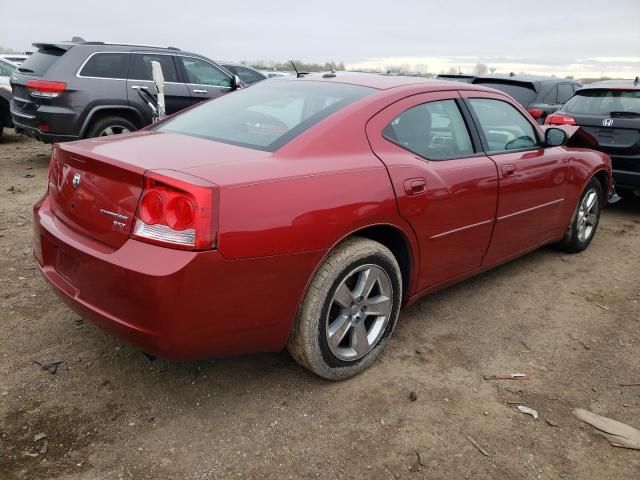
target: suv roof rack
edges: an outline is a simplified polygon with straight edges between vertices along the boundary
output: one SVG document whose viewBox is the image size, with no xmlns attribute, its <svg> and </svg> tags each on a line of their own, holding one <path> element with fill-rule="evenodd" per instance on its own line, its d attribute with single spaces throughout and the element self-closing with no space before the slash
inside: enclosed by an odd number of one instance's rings
<svg viewBox="0 0 640 480">
<path fill-rule="evenodd" d="M 118 42 L 113 42 L 91 41 L 84 41 L 79 44 L 88 45 L 106 45 L 123 46 L 127 46 L 149 48 L 156 48 L 180 51 L 180 49 L 176 47 L 168 46 L 155 45 L 141 44 L 128 43 Z"/>
</svg>

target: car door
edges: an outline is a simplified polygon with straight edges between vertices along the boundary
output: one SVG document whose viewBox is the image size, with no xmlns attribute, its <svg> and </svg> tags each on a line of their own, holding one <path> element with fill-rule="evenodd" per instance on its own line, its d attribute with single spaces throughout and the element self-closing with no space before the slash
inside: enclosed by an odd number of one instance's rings
<svg viewBox="0 0 640 480">
<path fill-rule="evenodd" d="M 187 56 L 177 57 L 181 63 L 187 84 L 191 97 L 191 103 L 195 104 L 211 98 L 215 98 L 231 91 L 232 79 L 229 74 L 225 72 L 212 63 L 200 58 Z"/>
<path fill-rule="evenodd" d="M 372 149 L 387 167 L 396 195 L 400 214 L 411 224 L 419 240 L 420 252 L 420 271 L 417 288 L 422 290 L 453 279 L 479 268 L 490 242 L 497 202 L 498 185 L 495 163 L 480 151 L 479 139 L 459 94 L 453 91 L 426 93 L 408 97 L 387 107 L 369 121 L 366 130 Z"/>
<path fill-rule="evenodd" d="M 572 155 L 560 147 L 545 148 L 540 130 L 521 109 L 504 96 L 483 92 L 468 91 L 463 94 L 476 124 L 487 155 L 496 163 L 499 181 L 499 192 L 495 227 L 490 247 L 483 263 L 487 265 L 510 258 L 561 235 L 566 227 L 561 220 L 566 217 L 567 176 Z"/>
<path fill-rule="evenodd" d="M 164 95 L 165 99 L 165 109 L 167 114 L 173 114 L 191 105 L 191 98 L 187 86 L 181 82 L 174 56 L 169 54 L 142 52 L 132 52 L 131 63 L 127 85 L 127 95 L 129 103 L 147 116 L 149 123 L 151 119 L 151 109 L 138 93 L 138 89 L 145 89 L 152 94 L 156 93 L 153 79 L 151 61 L 158 61 L 161 66 L 165 83 Z"/>
</svg>

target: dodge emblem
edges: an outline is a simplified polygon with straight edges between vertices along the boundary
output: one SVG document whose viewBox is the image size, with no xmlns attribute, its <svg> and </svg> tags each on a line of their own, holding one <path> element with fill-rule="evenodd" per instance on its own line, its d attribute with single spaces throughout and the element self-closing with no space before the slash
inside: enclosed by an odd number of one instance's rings
<svg viewBox="0 0 640 480">
<path fill-rule="evenodd" d="M 81 177 L 82 176 L 78 173 L 75 173 L 73 177 L 72 184 L 75 190 L 76 189 L 77 189 L 80 183 Z"/>
<path fill-rule="evenodd" d="M 613 119 L 609 118 L 602 120 L 602 125 L 606 127 L 611 127 L 613 124 Z"/>
</svg>

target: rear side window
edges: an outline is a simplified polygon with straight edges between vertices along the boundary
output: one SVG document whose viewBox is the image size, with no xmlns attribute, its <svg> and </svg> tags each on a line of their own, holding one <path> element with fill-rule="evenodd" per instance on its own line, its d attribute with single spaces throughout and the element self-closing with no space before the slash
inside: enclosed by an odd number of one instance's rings
<svg viewBox="0 0 640 480">
<path fill-rule="evenodd" d="M 89 59 L 80 72 L 80 76 L 87 77 L 94 77 L 120 79 L 127 79 L 129 64 L 129 53 L 96 53 Z"/>
<path fill-rule="evenodd" d="M 573 94 L 573 89 L 571 84 L 566 83 L 562 83 L 558 85 L 557 103 L 562 104 L 566 103 Z"/>
<path fill-rule="evenodd" d="M 178 77 L 174 61 L 173 56 L 160 54 L 144 54 L 134 53 L 132 56 L 132 63 L 131 72 L 129 76 L 130 79 L 152 81 L 153 79 L 151 61 L 158 61 L 161 66 L 164 80 L 168 82 L 178 82 Z"/>
<path fill-rule="evenodd" d="M 521 83 L 490 81 L 475 80 L 473 84 L 480 84 L 486 87 L 497 89 L 509 95 L 522 105 L 526 106 L 535 100 L 537 94 L 532 84 L 527 82 Z"/>
<path fill-rule="evenodd" d="M 66 52 L 63 50 L 56 48 L 41 48 L 36 52 L 29 56 L 18 68 L 19 72 L 37 76 L 43 76 L 52 65 Z"/>
<path fill-rule="evenodd" d="M 533 126 L 515 107 L 504 101 L 499 100 L 474 98 L 469 100 L 478 120 L 479 126 L 485 137 L 490 152 L 499 152 L 513 150 L 529 149 L 538 146 L 538 141 Z"/>
<path fill-rule="evenodd" d="M 175 116 L 159 126 L 157 130 L 201 137 L 224 143 L 273 152 L 285 145 L 294 138 L 344 107 L 374 92 L 371 88 L 345 84 L 304 81 L 303 82 L 275 80 L 267 82 L 260 82 L 249 88 L 239 90 L 198 106 Z"/>
<path fill-rule="evenodd" d="M 566 104 L 563 110 L 568 113 L 592 115 L 598 115 L 609 116 L 614 112 L 618 113 L 622 112 L 634 114 L 640 114 L 640 90 L 618 90 L 596 89 L 590 89 L 577 92 Z"/>
<path fill-rule="evenodd" d="M 238 76 L 242 81 L 248 84 L 252 84 L 265 79 L 262 75 L 249 68 L 233 65 L 223 65 L 227 70 L 233 74 Z"/>
<path fill-rule="evenodd" d="M 436 160 L 468 156 L 475 152 L 465 123 L 457 105 L 454 100 L 433 101 L 407 109 L 388 124 L 383 131 L 383 136 L 388 140 L 402 147 L 427 159 Z"/>
</svg>

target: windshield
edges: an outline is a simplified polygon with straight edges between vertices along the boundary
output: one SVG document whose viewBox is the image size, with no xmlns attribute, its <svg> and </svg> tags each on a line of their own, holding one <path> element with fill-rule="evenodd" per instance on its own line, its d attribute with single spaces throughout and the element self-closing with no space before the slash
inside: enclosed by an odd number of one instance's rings
<svg viewBox="0 0 640 480">
<path fill-rule="evenodd" d="M 179 115 L 158 127 L 157 130 L 196 136 L 231 144 L 273 152 L 284 145 L 303 132 L 325 118 L 357 100 L 371 94 L 375 90 L 365 87 L 345 84 L 302 81 L 274 81 L 265 82 L 225 95 Z"/>
<path fill-rule="evenodd" d="M 568 113 L 609 116 L 613 112 L 624 112 L 640 114 L 640 90 L 618 90 L 596 89 L 591 89 L 580 91 L 568 101 L 563 110 Z"/>
</svg>

